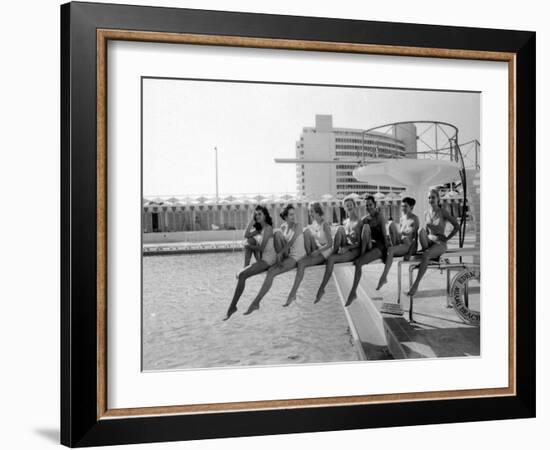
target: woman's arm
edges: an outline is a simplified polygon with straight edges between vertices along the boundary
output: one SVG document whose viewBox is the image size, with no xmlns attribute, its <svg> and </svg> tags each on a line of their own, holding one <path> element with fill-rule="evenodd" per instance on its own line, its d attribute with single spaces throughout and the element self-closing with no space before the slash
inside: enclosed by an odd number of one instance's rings
<svg viewBox="0 0 550 450">
<path fill-rule="evenodd" d="M 378 219 L 380 223 L 380 226 L 382 230 L 384 239 L 384 243 L 386 247 L 387 248 L 391 247 L 391 241 L 389 237 L 389 235 L 387 231 L 387 221 L 385 217 L 382 213 L 378 212 Z"/>
<path fill-rule="evenodd" d="M 285 244 L 281 250 L 278 254 L 278 258 L 279 262 L 281 260 L 283 255 L 287 253 L 290 248 L 294 243 L 297 238 L 300 234 L 303 234 L 303 230 L 299 223 L 295 223 L 293 227 L 294 233 L 291 239 L 285 243 Z"/>
<path fill-rule="evenodd" d="M 420 226 L 419 219 L 417 215 L 413 215 L 413 221 L 412 228 L 411 232 L 406 235 L 411 240 L 411 244 L 405 258 L 407 260 L 417 251 L 418 243 L 418 234 Z"/>
<path fill-rule="evenodd" d="M 257 246 L 259 251 L 263 253 L 269 239 L 272 238 L 273 234 L 273 229 L 270 225 L 266 225 L 262 233 L 262 240 L 261 245 Z"/>
<path fill-rule="evenodd" d="M 253 216 L 248 224 L 246 230 L 245 228 L 244 238 L 247 239 L 248 239 L 256 235 L 257 234 L 257 230 L 254 228 L 253 230 L 253 226 L 255 222 L 254 215 Z"/>
<path fill-rule="evenodd" d="M 360 247 L 361 245 L 361 234 L 363 225 L 363 221 L 360 220 L 355 227 L 354 230 L 355 239 L 352 242 L 352 243 L 341 248 L 341 251 L 344 253 L 350 250 L 352 250 Z"/>
<path fill-rule="evenodd" d="M 312 253 L 319 253 L 325 250 L 332 248 L 333 244 L 333 242 L 330 225 L 326 222 L 324 222 L 323 226 L 323 230 L 325 235 L 327 239 L 327 242 Z"/>
<path fill-rule="evenodd" d="M 447 210 L 443 209 L 442 208 L 443 216 L 443 217 L 453 225 L 453 229 L 449 235 L 445 237 L 445 242 L 446 242 L 453 238 L 459 231 L 460 227 L 458 222 L 456 218 L 450 214 Z"/>
<path fill-rule="evenodd" d="M 413 214 L 412 220 L 412 224 L 411 229 L 408 233 L 404 233 L 402 234 L 412 240 L 416 239 L 419 229 L 419 220 L 417 216 Z"/>
</svg>

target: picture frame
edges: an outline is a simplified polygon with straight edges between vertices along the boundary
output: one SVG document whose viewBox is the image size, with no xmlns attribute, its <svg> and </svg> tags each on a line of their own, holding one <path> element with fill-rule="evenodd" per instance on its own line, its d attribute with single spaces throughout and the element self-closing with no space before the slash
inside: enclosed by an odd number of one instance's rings
<svg viewBox="0 0 550 450">
<path fill-rule="evenodd" d="M 71 447 L 245 436 L 535 417 L 535 276 L 533 251 L 534 221 L 517 220 L 535 208 L 535 32 L 336 19 L 71 2 L 61 7 L 61 443 Z M 107 79 L 107 42 L 116 40 L 127 41 L 277 49 L 378 55 L 497 61 L 507 62 L 509 74 L 509 152 L 509 287 L 509 385 L 505 388 L 339 397 L 324 397 L 195 405 L 151 406 L 146 408 L 110 409 L 107 403 L 107 221 Z"/>
</svg>

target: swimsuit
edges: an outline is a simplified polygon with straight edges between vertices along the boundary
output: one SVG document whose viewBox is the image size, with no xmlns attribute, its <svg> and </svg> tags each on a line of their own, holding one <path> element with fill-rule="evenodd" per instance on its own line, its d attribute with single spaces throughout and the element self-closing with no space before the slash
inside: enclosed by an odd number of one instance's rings
<svg viewBox="0 0 550 450">
<path fill-rule="evenodd" d="M 378 248 L 384 252 L 386 248 L 385 230 L 382 229 L 382 225 L 381 221 L 379 217 L 380 213 L 376 212 L 376 213 L 372 215 L 368 215 L 364 220 L 365 223 L 368 224 L 371 230 L 371 239 L 373 246 Z"/>
<path fill-rule="evenodd" d="M 273 237 L 270 237 L 267 242 L 265 247 L 262 253 L 262 261 L 266 262 L 269 266 L 273 265 L 276 261 L 276 252 L 274 246 L 274 242 Z"/>
<path fill-rule="evenodd" d="M 441 208 L 437 211 L 430 210 L 426 214 L 426 224 L 431 226 L 427 228 L 428 232 L 428 239 L 433 242 L 439 244 L 446 245 L 445 234 L 445 230 L 447 222 L 442 213 Z"/>
<path fill-rule="evenodd" d="M 401 243 L 412 244 L 414 237 L 412 235 L 414 222 L 414 218 L 409 218 L 403 213 L 400 218 L 400 223 Z"/>
<path fill-rule="evenodd" d="M 346 238 L 346 242 L 347 246 L 356 244 L 358 241 L 356 230 L 359 220 L 352 221 L 350 220 L 352 219 L 348 218 L 344 220 L 344 227 Z"/>
<path fill-rule="evenodd" d="M 297 261 L 306 256 L 303 233 L 302 233 L 297 236 L 292 245 L 289 249 L 289 257 Z M 281 230 L 285 239 L 287 243 L 291 241 L 295 233 L 295 231 L 288 226 L 284 227 Z"/>
<path fill-rule="evenodd" d="M 309 227 L 311 232 L 314 237 L 317 248 L 320 248 L 328 243 L 328 239 L 324 230 L 324 226 L 314 221 Z M 321 251 L 322 256 L 326 259 L 331 255 L 333 250 L 332 247 L 330 247 Z"/>
<path fill-rule="evenodd" d="M 402 236 L 407 234 L 407 236 L 411 234 L 413 230 L 414 219 L 410 218 L 408 218 L 404 213 L 400 218 L 400 231 Z"/>
</svg>

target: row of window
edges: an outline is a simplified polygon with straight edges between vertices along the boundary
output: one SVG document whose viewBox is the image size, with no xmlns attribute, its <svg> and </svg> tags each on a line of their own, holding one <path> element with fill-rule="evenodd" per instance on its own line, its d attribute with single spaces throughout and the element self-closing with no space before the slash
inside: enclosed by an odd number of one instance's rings
<svg viewBox="0 0 550 450">
<path fill-rule="evenodd" d="M 336 167 L 337 171 L 339 169 L 348 170 L 352 170 L 356 168 L 358 166 L 354 164 L 337 164 Z"/>
<path fill-rule="evenodd" d="M 397 149 L 405 148 L 403 144 L 399 143 L 398 144 L 390 142 L 378 140 L 374 140 L 368 139 L 363 141 L 362 139 L 353 139 L 335 138 L 338 147 L 338 143 L 342 143 L 362 145 L 369 146 L 385 146 Z"/>
<path fill-rule="evenodd" d="M 336 157 L 342 156 L 353 157 L 358 158 L 362 156 L 362 153 L 357 151 L 351 151 L 341 150 L 336 152 Z M 392 151 L 381 151 L 376 155 L 379 157 L 402 157 L 401 153 Z M 365 152 L 365 156 L 373 156 L 376 154 L 373 152 Z"/>
<path fill-rule="evenodd" d="M 353 191 L 361 188 L 366 189 L 373 189 L 376 191 L 378 188 L 378 186 L 370 185 L 366 185 L 363 183 L 355 183 L 351 184 L 337 184 L 336 186 L 337 190 L 343 190 L 345 189 Z"/>
<path fill-rule="evenodd" d="M 355 183 L 357 182 L 356 178 L 352 177 L 337 177 L 337 180 L 335 181 L 342 183 Z"/>
<path fill-rule="evenodd" d="M 354 149 L 358 151 L 363 151 L 363 150 L 371 152 L 376 152 L 377 150 L 382 151 L 402 152 L 405 150 L 401 147 L 387 145 L 373 146 L 365 146 L 364 149 L 362 145 L 340 144 L 336 144 L 336 149 L 348 149 L 346 150 Z"/>
</svg>

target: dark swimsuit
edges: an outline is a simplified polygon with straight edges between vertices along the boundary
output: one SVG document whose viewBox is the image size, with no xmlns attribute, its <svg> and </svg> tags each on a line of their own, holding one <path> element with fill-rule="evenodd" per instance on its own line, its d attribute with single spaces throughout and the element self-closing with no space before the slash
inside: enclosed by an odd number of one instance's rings
<svg viewBox="0 0 550 450">
<path fill-rule="evenodd" d="M 385 230 L 382 229 L 382 224 L 380 220 L 379 221 L 380 214 L 378 211 L 374 216 L 368 217 L 364 219 L 364 223 L 369 225 L 371 232 L 371 240 L 373 244 L 373 248 L 377 248 L 381 251 L 382 255 L 382 259 L 385 261 L 387 253 L 386 241 L 385 236 Z"/>
</svg>

